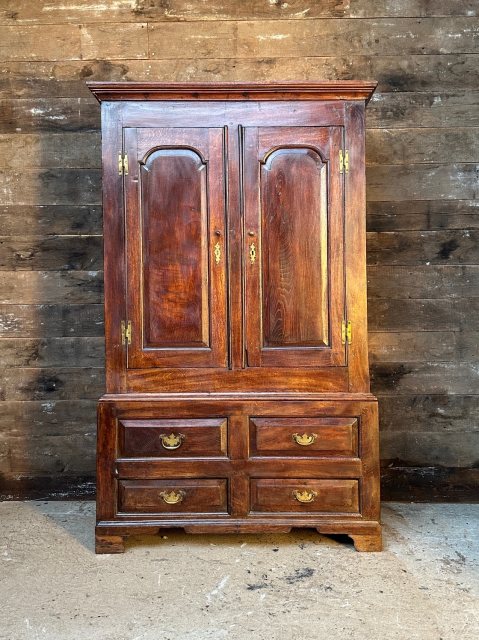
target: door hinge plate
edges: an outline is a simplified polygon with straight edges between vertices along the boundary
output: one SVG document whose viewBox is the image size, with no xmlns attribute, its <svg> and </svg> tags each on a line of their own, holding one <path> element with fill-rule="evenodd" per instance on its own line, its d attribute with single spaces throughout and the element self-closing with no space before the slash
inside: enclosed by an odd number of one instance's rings
<svg viewBox="0 0 479 640">
<path fill-rule="evenodd" d="M 352 340 L 352 326 L 350 321 L 342 321 L 341 332 L 341 338 L 342 344 L 351 344 Z"/>
<path fill-rule="evenodd" d="M 339 151 L 339 164 L 340 174 L 346 173 L 346 175 L 349 171 L 349 151 L 347 150 L 343 151 L 341 148 Z"/>
<path fill-rule="evenodd" d="M 131 343 L 132 329 L 131 325 L 131 321 L 126 322 L 122 320 L 121 323 L 121 342 L 124 346 L 125 344 L 130 345 Z"/>
<path fill-rule="evenodd" d="M 128 175 L 128 156 L 127 154 L 121 155 L 123 154 L 119 153 L 118 158 L 118 171 L 119 175 Z"/>
</svg>

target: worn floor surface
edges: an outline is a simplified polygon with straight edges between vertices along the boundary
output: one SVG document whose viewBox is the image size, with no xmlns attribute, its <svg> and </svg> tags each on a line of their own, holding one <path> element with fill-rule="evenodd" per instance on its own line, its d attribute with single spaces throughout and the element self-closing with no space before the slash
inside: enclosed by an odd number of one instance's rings
<svg viewBox="0 0 479 640">
<path fill-rule="evenodd" d="M 169 532 L 167 538 L 153 537 L 131 538 L 124 555 L 93 555 L 94 504 L 90 502 L 11 502 L 0 504 L 0 639 L 7 640 L 234 640 L 250 638 L 256 640 L 453 640 L 476 640 L 479 636 L 479 505 L 386 504 L 383 508 L 385 551 L 380 554 L 356 553 L 351 545 L 307 531 L 296 531 L 289 535 L 189 536 L 179 532 Z"/>
</svg>

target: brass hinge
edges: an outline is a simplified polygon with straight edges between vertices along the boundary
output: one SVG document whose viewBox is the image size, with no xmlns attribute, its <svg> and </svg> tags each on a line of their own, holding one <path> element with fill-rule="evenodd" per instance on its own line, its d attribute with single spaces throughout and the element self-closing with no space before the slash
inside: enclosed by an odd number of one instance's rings
<svg viewBox="0 0 479 640">
<path fill-rule="evenodd" d="M 128 175 L 128 156 L 127 154 L 123 155 L 119 152 L 118 159 L 118 171 L 119 175 Z"/>
<path fill-rule="evenodd" d="M 131 322 L 132 321 L 124 322 L 126 321 L 121 321 L 121 342 L 123 345 L 127 344 L 127 345 L 131 344 L 132 331 Z"/>
<path fill-rule="evenodd" d="M 342 344 L 347 344 L 345 343 L 351 344 L 352 342 L 352 326 L 350 321 L 344 321 L 343 319 L 341 329 L 341 338 Z"/>
<path fill-rule="evenodd" d="M 344 150 L 339 150 L 339 164 L 340 174 L 347 173 L 349 172 L 349 154 L 348 150 L 342 151 Z"/>
</svg>

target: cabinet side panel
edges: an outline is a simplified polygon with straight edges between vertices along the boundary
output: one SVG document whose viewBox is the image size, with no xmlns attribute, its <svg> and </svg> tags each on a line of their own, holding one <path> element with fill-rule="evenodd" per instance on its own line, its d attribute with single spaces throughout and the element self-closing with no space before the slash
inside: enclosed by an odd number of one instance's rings
<svg viewBox="0 0 479 640">
<path fill-rule="evenodd" d="M 125 380 L 126 352 L 121 342 L 121 323 L 126 317 L 125 265 L 124 242 L 124 224 L 122 198 L 122 179 L 118 171 L 118 156 L 122 150 L 121 127 L 121 104 L 104 102 L 101 109 L 102 123 L 102 171 L 104 246 L 105 314 L 106 361 L 106 392 L 111 393 L 126 391 Z"/>
</svg>

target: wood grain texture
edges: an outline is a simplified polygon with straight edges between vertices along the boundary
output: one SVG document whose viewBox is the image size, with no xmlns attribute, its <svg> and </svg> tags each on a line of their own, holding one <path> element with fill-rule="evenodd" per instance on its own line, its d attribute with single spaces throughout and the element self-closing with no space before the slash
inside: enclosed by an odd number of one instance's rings
<svg viewBox="0 0 479 640">
<path fill-rule="evenodd" d="M 478 229 L 477 184 L 479 105 L 477 50 L 477 3 L 472 0 L 406 0 L 395 3 L 385 0 L 263 2 L 258 0 L 194 3 L 183 0 L 107 0 L 101 3 L 5 0 L 0 8 L 1 46 L 0 170 L 2 174 L 0 218 L 4 270 L 0 274 L 0 336 L 22 340 L 3 343 L 5 360 L 14 366 L 17 347 L 20 371 L 37 348 L 38 362 L 57 364 L 62 353 L 72 353 L 75 338 L 83 339 L 79 363 L 89 358 L 86 337 L 99 338 L 103 332 L 101 255 L 97 237 L 101 232 L 99 173 L 100 112 L 84 80 L 255 81 L 377 79 L 380 87 L 367 108 L 367 158 L 371 187 L 368 211 L 369 249 L 369 319 L 373 360 L 393 368 L 409 361 L 425 365 L 418 378 L 421 388 L 429 388 L 430 363 L 446 366 L 443 394 L 421 395 L 411 387 L 411 395 L 381 394 L 382 428 L 404 434 L 399 417 L 405 410 L 412 412 L 409 429 L 425 433 L 444 428 L 463 433 L 475 426 L 475 394 L 466 396 L 448 391 L 457 363 L 474 364 L 475 352 L 471 318 L 477 311 L 479 271 L 472 237 L 464 232 Z M 437 496 L 461 495 L 458 486 L 473 486 L 457 472 L 441 472 L 441 452 L 431 482 L 422 479 L 421 467 L 411 467 L 409 485 L 406 456 L 392 479 L 385 477 L 390 496 L 436 495 L 433 484 L 438 482 Z M 37 482 L 25 467 L 17 482 L 23 497 L 61 493 L 62 481 L 75 496 L 75 484 L 86 448 L 76 439 L 65 473 L 49 465 L 50 480 L 35 461 Z M 22 399 L 2 402 L 26 407 L 18 416 L 18 425 L 27 440 L 31 426 L 27 407 L 34 404 L 31 390 L 19 391 Z M 68 420 L 63 428 L 61 404 L 56 403 L 50 418 L 58 417 L 58 460 L 67 449 Z M 231 340 L 233 366 L 242 367 L 241 324 Z M 387 455 L 405 454 L 401 437 L 389 441 Z M 235 198 L 233 151 L 229 158 L 229 193 Z M 241 281 L 235 281 L 230 300 L 234 307 L 241 295 Z M 454 468 L 452 440 L 447 450 L 434 443 Z M 108 217 L 109 237 L 118 241 L 121 232 Z M 238 267 L 243 254 L 233 248 L 229 261 Z M 82 420 L 82 406 L 71 399 L 73 412 Z M 117 336 L 119 318 L 111 322 L 110 333 Z M 78 256 L 71 236 L 80 236 Z M 91 349 L 100 364 L 99 343 Z M 151 52 L 144 34 L 153 33 Z M 230 227 L 232 240 L 242 229 Z M 200 376 L 188 382 L 192 391 Z M 49 364 L 41 369 L 55 375 Z M 164 31 L 168 40 L 158 41 Z"/>
<path fill-rule="evenodd" d="M 368 231 L 380 232 L 385 231 L 396 231 L 456 229 L 461 230 L 477 229 L 479 225 L 479 200 L 430 200 L 424 201 L 374 202 L 368 204 Z"/>
<path fill-rule="evenodd" d="M 147 81 L 153 78 L 162 78 L 165 82 L 184 81 L 249 81 L 253 78 L 258 81 L 313 80 L 320 78 L 327 80 L 347 80 L 353 78 L 365 79 L 374 78 L 378 80 L 381 94 L 407 92 L 439 93 L 439 97 L 446 92 L 464 93 L 467 100 L 477 87 L 478 74 L 475 54 L 412 55 L 401 59 L 398 67 L 398 56 L 375 56 L 364 54 L 346 58 L 343 52 L 330 58 L 326 51 L 319 56 L 289 57 L 277 58 L 273 57 L 223 58 L 201 58 L 189 57 L 171 64 L 171 60 L 143 59 L 50 61 L 37 62 L 33 61 L 11 62 L 7 64 L 9 72 L 8 80 L 0 78 L 0 87 L 15 99 L 89 98 L 84 80 L 111 81 Z M 443 99 L 434 103 L 435 114 L 440 115 L 442 107 L 449 108 Z M 422 124 L 416 121 L 410 127 L 417 128 Z M 458 122 L 457 127 L 465 126 Z M 394 126 L 394 121 L 388 126 Z"/>
<path fill-rule="evenodd" d="M 97 236 L 102 234 L 102 210 L 100 205 L 81 206 L 75 205 L 21 205 L 14 204 L 0 206 L 0 222 L 2 235 L 22 237 L 27 229 L 30 235 L 41 236 L 69 236 L 74 235 Z"/>
<path fill-rule="evenodd" d="M 348 17 L 357 18 L 380 17 L 437 17 L 460 16 L 474 17 L 478 15 L 476 3 L 472 0 L 441 0 L 431 3 L 426 0 L 406 0 L 392 6 L 388 0 L 326 0 L 316 3 L 305 0 L 292 0 L 288 2 L 271 2 L 265 3 L 260 0 L 246 0 L 240 3 L 235 0 L 217 0 L 199 4 L 184 0 L 169 0 L 168 5 L 162 0 L 110 0 L 94 5 L 88 0 L 76 0 L 75 4 L 63 3 L 54 4 L 45 0 L 40 0 L 33 4 L 27 0 L 6 0 L 0 16 L 0 24 L 31 24 L 52 23 L 56 24 L 81 23 L 87 15 L 89 23 L 108 22 L 163 21 L 167 22 L 209 20 L 214 22 L 226 20 L 265 19 L 286 20 L 295 19 L 301 21 L 312 18 L 341 18 Z"/>
<path fill-rule="evenodd" d="M 78 336 L 85 337 L 91 336 L 98 337 L 103 336 L 104 332 L 103 319 L 103 305 L 99 304 L 0 304 L 0 338 L 10 337 L 32 339 L 37 338 L 74 337 Z"/>
<path fill-rule="evenodd" d="M 154 23 L 148 24 L 149 52 L 150 58 L 177 59 L 189 57 L 189 51 L 194 49 L 201 58 L 212 58 L 250 57 L 254 50 L 259 56 L 280 58 L 292 56 L 320 55 L 326 50 L 332 55 L 342 55 L 344 51 L 344 41 L 348 41 L 348 55 L 358 55 L 367 48 L 370 54 L 387 55 L 400 55 L 455 53 L 475 53 L 477 49 L 476 32 L 469 19 L 456 17 L 453 22 L 439 19 L 429 20 L 418 20 L 414 18 L 397 18 L 393 21 L 370 19 L 367 30 L 359 20 L 325 20 L 289 21 L 219 22 L 213 25 L 206 21 L 196 23 L 193 31 L 188 23 L 177 22 L 173 24 Z M 445 27 L 448 32 L 448 38 L 443 37 Z M 370 30 L 374 33 L 374 38 L 369 37 Z"/>
</svg>

